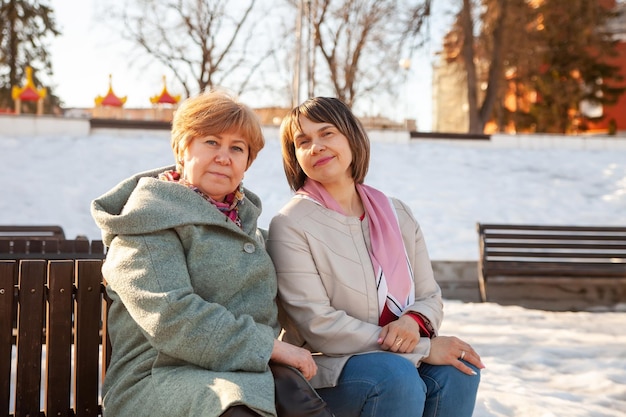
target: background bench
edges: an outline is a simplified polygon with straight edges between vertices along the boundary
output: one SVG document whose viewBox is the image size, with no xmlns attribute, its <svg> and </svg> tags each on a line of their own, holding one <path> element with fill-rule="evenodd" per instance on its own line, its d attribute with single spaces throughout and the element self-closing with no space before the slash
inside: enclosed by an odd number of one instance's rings
<svg viewBox="0 0 626 417">
<path fill-rule="evenodd" d="M 594 308 L 611 308 L 620 303 L 626 303 L 626 227 L 574 226 L 482 224 L 478 222 L 477 227 L 479 239 L 479 261 L 478 270 L 481 301 L 559 311 L 573 311 Z"/>
<path fill-rule="evenodd" d="M 102 242 L 79 239 L 61 247 L 88 248 L 87 252 L 64 252 L 58 247 L 48 252 L 53 246 L 44 245 L 40 253 L 25 252 L 0 253 L 0 417 L 53 416 L 101 416 L 101 385 L 110 357 L 110 343 L 108 339 L 106 320 L 109 302 L 105 294 L 101 270 L 105 255 Z"/>
</svg>

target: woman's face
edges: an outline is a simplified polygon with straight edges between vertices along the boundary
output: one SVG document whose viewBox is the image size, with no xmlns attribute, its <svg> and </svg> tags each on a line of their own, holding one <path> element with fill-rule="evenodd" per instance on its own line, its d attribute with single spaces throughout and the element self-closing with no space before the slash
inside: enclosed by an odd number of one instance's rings
<svg viewBox="0 0 626 417">
<path fill-rule="evenodd" d="M 236 132 L 227 132 L 222 134 L 196 138 L 192 139 L 183 155 L 183 175 L 186 180 L 197 187 L 205 194 L 217 201 L 222 202 L 227 195 L 235 191 L 243 179 L 247 166 L 249 151 L 249 147 L 246 139 Z"/>
<path fill-rule="evenodd" d="M 302 131 L 296 133 L 294 140 L 296 158 L 305 174 L 310 178 L 319 182 L 327 188 L 331 186 L 344 184 L 346 179 L 349 183 L 353 183 L 351 166 L 352 162 L 352 153 L 347 139 L 332 123 L 316 123 L 305 117 L 301 116 L 299 121 Z"/>
</svg>

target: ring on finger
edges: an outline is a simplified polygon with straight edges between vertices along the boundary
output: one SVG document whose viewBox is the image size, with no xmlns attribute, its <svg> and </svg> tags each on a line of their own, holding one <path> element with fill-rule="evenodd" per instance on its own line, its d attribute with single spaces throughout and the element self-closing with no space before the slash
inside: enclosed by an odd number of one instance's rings
<svg viewBox="0 0 626 417">
<path fill-rule="evenodd" d="M 463 360 L 466 354 L 465 350 L 464 352 L 463 350 L 460 355 L 459 360 Z"/>
<path fill-rule="evenodd" d="M 397 346 L 402 345 L 400 344 L 404 341 L 403 340 L 402 338 L 398 338 L 396 344 Z"/>
</svg>

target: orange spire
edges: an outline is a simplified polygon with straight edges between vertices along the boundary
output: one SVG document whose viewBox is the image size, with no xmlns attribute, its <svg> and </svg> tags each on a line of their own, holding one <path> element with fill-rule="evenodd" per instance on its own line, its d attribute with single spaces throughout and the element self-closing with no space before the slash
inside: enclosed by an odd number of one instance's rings
<svg viewBox="0 0 626 417">
<path fill-rule="evenodd" d="M 103 97 L 104 96 L 96 96 L 95 101 L 96 106 L 102 106 L 121 107 L 124 105 L 127 99 L 127 96 L 122 97 L 118 97 L 113 91 L 112 84 L 112 76 L 113 75 L 109 74 L 109 86 L 107 94 Z"/>
<path fill-rule="evenodd" d="M 47 93 L 47 88 L 37 89 L 34 84 L 32 77 L 32 69 L 29 65 L 26 68 L 26 81 L 23 87 L 13 86 L 12 91 L 12 98 L 15 100 L 19 99 L 23 101 L 37 101 L 46 97 Z"/>
<path fill-rule="evenodd" d="M 166 78 L 167 77 L 163 76 L 163 88 L 160 94 L 151 97 L 150 100 L 152 104 L 177 104 L 180 100 L 181 95 L 171 96 L 167 90 L 166 83 Z"/>
</svg>

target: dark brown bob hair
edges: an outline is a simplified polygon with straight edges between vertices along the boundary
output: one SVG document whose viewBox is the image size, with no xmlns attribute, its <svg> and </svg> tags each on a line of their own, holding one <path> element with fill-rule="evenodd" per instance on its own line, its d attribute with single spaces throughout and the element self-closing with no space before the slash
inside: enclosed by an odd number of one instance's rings
<svg viewBox="0 0 626 417">
<path fill-rule="evenodd" d="M 366 132 L 361 123 L 352 112 L 348 106 L 339 99 L 330 97 L 315 97 L 308 100 L 291 110 L 289 114 L 283 119 L 280 129 L 280 135 L 284 170 L 291 190 L 296 191 L 303 186 L 307 178 L 296 158 L 294 140 L 297 134 L 302 131 L 300 118 L 304 117 L 315 123 L 329 123 L 336 127 L 340 133 L 347 138 L 353 157 L 351 166 L 352 170 L 352 177 L 357 184 L 363 183 L 368 170 L 370 155 L 370 142 Z"/>
</svg>

